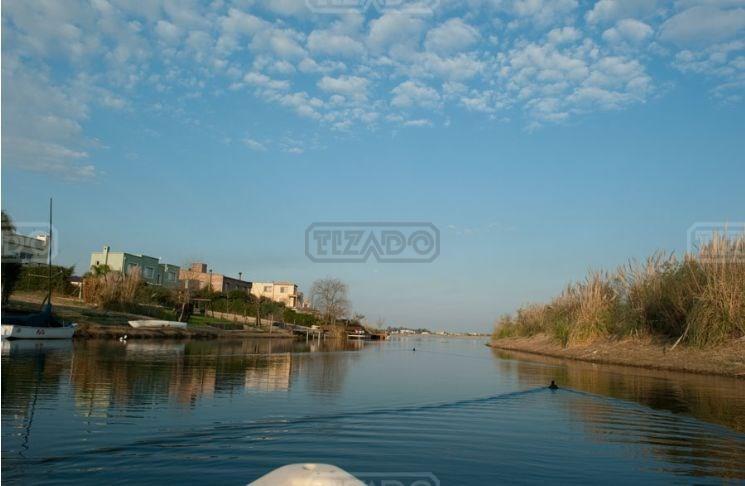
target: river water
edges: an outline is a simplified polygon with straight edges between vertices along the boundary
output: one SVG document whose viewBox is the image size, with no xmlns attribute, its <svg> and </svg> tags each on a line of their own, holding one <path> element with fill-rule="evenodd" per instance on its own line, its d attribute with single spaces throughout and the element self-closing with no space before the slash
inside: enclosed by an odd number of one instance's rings
<svg viewBox="0 0 745 486">
<path fill-rule="evenodd" d="M 372 484 L 461 484 L 602 482 L 607 483 L 712 483 L 745 481 L 745 381 L 571 362 L 490 350 L 482 340 L 415 337 L 376 343 L 297 342 L 274 340 L 165 342 L 148 341 L 2 342 L 2 480 L 7 484 L 54 484 L 163 483 L 244 484 L 277 467 L 294 462 L 334 463 Z M 552 378 L 562 387 L 555 392 L 544 387 Z"/>
</svg>

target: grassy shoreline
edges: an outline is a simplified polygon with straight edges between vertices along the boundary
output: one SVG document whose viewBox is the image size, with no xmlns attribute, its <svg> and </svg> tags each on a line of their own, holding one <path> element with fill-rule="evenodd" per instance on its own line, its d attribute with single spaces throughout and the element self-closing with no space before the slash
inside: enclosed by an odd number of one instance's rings
<svg viewBox="0 0 745 486">
<path fill-rule="evenodd" d="M 598 339 L 584 344 L 565 347 L 555 341 L 554 337 L 542 333 L 527 337 L 510 337 L 493 340 L 486 345 L 496 349 L 602 364 L 627 366 L 657 370 L 727 376 L 745 380 L 745 343 L 742 339 L 710 348 L 681 347 L 671 350 L 671 342 L 648 338 Z"/>
</svg>

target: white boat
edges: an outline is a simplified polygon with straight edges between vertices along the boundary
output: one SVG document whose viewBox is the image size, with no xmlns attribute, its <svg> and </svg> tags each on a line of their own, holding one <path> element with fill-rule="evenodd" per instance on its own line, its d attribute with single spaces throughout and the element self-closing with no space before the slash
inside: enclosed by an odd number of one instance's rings
<svg viewBox="0 0 745 486">
<path fill-rule="evenodd" d="M 303 485 L 324 486 L 365 486 L 367 483 L 360 480 L 351 474 L 336 466 L 328 464 L 310 463 L 306 464 L 290 464 L 274 470 L 250 483 L 248 486 L 299 486 Z M 404 484 L 399 481 L 390 481 L 391 484 Z M 419 481 L 423 484 L 430 484 L 429 482 Z M 385 479 L 380 484 L 386 484 Z M 372 480 L 369 484 L 373 484 Z"/>
<path fill-rule="evenodd" d="M 49 231 L 46 244 L 48 248 L 48 291 L 39 311 L 35 312 L 26 310 L 4 310 L 0 319 L 2 326 L 1 335 L 3 339 L 33 339 L 37 340 L 48 339 L 72 339 L 77 324 L 63 321 L 54 315 L 51 302 L 52 290 L 52 218 L 52 202 L 50 198 L 50 210 Z"/>
<path fill-rule="evenodd" d="M 71 323 L 58 327 L 48 327 L 13 324 L 2 324 L 2 339 L 71 339 L 75 331 L 76 324 Z"/>
<path fill-rule="evenodd" d="M 134 320 L 132 321 L 128 321 L 130 326 L 134 328 L 167 328 L 184 329 L 187 327 L 187 323 L 179 322 L 175 321 L 157 320 Z"/>
</svg>

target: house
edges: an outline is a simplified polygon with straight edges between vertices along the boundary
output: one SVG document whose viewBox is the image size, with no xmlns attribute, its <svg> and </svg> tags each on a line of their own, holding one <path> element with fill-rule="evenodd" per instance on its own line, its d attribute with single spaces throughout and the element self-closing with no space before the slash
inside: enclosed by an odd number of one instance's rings
<svg viewBox="0 0 745 486">
<path fill-rule="evenodd" d="M 296 283 L 285 281 L 278 281 L 274 282 L 254 282 L 251 289 L 251 294 L 259 298 L 264 297 L 279 302 L 284 303 L 287 307 L 295 309 L 303 307 L 303 294 L 298 291 L 298 287 Z"/>
<path fill-rule="evenodd" d="M 149 284 L 176 287 L 179 283 L 178 279 L 180 267 L 171 264 L 161 263 L 159 258 L 138 254 L 123 252 L 112 252 L 109 245 L 105 245 L 101 252 L 91 252 L 90 268 L 101 265 L 106 265 L 110 270 L 129 274 L 135 269 L 139 269 L 142 279 Z"/>
<path fill-rule="evenodd" d="M 202 289 L 209 287 L 213 292 L 230 292 L 235 290 L 239 290 L 243 291 L 247 294 L 251 293 L 252 283 L 244 280 L 230 277 L 208 270 L 207 264 L 200 262 L 193 262 L 189 269 L 180 269 L 179 276 L 182 285 L 193 290 Z"/>
<path fill-rule="evenodd" d="M 9 230 L 3 229 L 2 234 L 2 258 L 3 262 L 17 262 L 23 264 L 46 264 L 48 259 L 49 247 L 48 248 L 49 235 L 45 233 L 29 236 L 23 235 Z"/>
</svg>

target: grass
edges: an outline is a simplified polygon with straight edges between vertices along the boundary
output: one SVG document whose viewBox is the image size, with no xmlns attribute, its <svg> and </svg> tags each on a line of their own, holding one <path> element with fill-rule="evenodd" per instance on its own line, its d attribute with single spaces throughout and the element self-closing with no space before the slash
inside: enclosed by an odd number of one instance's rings
<svg viewBox="0 0 745 486">
<path fill-rule="evenodd" d="M 560 295 L 547 304 L 533 304 L 522 307 L 513 315 L 501 316 L 496 325 L 493 338 L 526 337 L 542 333 L 549 335 L 564 346 L 589 342 L 599 338 L 635 336 L 657 336 L 700 347 L 719 344 L 745 336 L 745 237 L 733 238 L 715 234 L 711 241 L 700 248 L 698 254 L 678 259 L 671 254 L 656 253 L 642 263 L 632 262 L 612 272 L 591 272 L 584 281 L 569 285 Z"/>
</svg>

